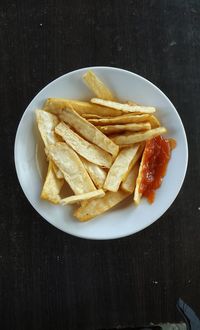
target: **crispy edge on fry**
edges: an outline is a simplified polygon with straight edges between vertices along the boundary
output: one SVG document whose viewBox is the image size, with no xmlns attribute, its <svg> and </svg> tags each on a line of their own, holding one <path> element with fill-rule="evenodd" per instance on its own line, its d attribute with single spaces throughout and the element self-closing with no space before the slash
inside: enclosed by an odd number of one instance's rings
<svg viewBox="0 0 200 330">
<path fill-rule="evenodd" d="M 99 98 L 101 98 L 107 100 L 113 100 L 115 99 L 112 93 L 109 89 L 97 76 L 92 70 L 88 70 L 83 76 L 83 79 L 86 84 L 90 90 L 94 92 L 95 95 Z"/>
<path fill-rule="evenodd" d="M 107 174 L 106 170 L 99 166 L 90 162 L 83 158 L 81 158 L 82 162 L 95 185 L 98 189 L 102 188 L 104 184 Z"/>
<path fill-rule="evenodd" d="M 121 150 L 120 151 L 109 171 L 104 184 L 103 188 L 106 190 L 112 191 L 114 192 L 118 191 L 119 187 L 121 183 L 127 176 L 129 172 L 134 165 L 138 158 L 137 153 L 140 147 L 140 145 L 136 145 L 129 148 L 125 148 Z"/>
<path fill-rule="evenodd" d="M 128 124 L 116 125 L 98 126 L 98 128 L 102 133 L 107 134 L 111 134 L 126 131 L 132 131 L 136 132 L 137 131 L 150 130 L 151 128 L 151 127 L 150 123 L 146 122 L 142 122 L 144 123 L 134 123 Z"/>
<path fill-rule="evenodd" d="M 80 194 L 96 190 L 96 189 L 93 183 L 84 166 L 79 157 L 66 143 L 61 142 L 54 145 L 48 145 L 46 148 L 46 152 L 49 158 L 54 161 L 57 166 L 62 172 L 65 179 L 75 194 Z"/>
<path fill-rule="evenodd" d="M 82 117 L 88 120 L 91 119 L 101 119 L 102 117 L 98 115 L 94 114 L 86 113 L 81 114 Z"/>
<path fill-rule="evenodd" d="M 124 103 L 128 103 L 126 104 L 133 106 L 139 105 L 139 104 L 133 101 L 129 101 L 131 100 L 128 101 Z"/>
<path fill-rule="evenodd" d="M 142 172 L 144 160 L 144 159 L 143 155 L 142 157 L 139 168 L 138 175 L 136 180 L 136 184 L 134 193 L 133 200 L 136 205 L 139 205 L 142 195 L 139 190 L 140 190 L 140 186 L 142 178 Z"/>
<path fill-rule="evenodd" d="M 154 128 L 160 127 L 161 126 L 159 120 L 153 115 L 149 116 L 148 122 L 149 121 L 151 125 L 152 130 Z"/>
<path fill-rule="evenodd" d="M 42 190 L 40 197 L 44 200 L 47 200 L 55 204 L 59 204 L 60 200 L 60 198 L 59 194 L 62 187 L 64 183 L 64 180 L 62 179 L 59 180 L 56 176 L 53 170 L 53 166 L 52 161 L 49 161 L 48 169 L 46 177 Z"/>
<path fill-rule="evenodd" d="M 88 117 L 88 121 L 96 126 L 108 125 L 121 124 L 125 124 L 134 123 L 143 122 L 148 120 L 150 116 L 149 114 L 137 114 L 129 113 L 131 114 L 126 114 L 110 118 L 92 118 Z"/>
<path fill-rule="evenodd" d="M 144 141 L 150 139 L 159 135 L 165 134 L 167 132 L 166 128 L 162 127 L 158 127 L 144 132 L 138 133 L 129 133 L 125 132 L 123 135 L 119 135 L 111 138 L 112 141 L 119 145 L 128 145 L 133 144 Z"/>
<path fill-rule="evenodd" d="M 120 186 L 122 190 L 126 191 L 127 192 L 133 193 L 136 185 L 136 180 L 138 175 L 139 167 L 139 162 L 137 162 L 131 170 L 128 175 L 125 181 L 124 179 L 124 182 L 122 182 L 121 186 Z"/>
<path fill-rule="evenodd" d="M 55 131 L 58 135 L 62 137 L 65 142 L 75 151 L 80 155 L 89 161 L 96 164 L 109 169 L 112 163 L 112 156 L 107 152 L 103 150 L 97 146 L 87 141 L 70 129 L 70 127 L 63 122 L 61 122 L 56 126 Z"/>
<path fill-rule="evenodd" d="M 126 180 L 129 173 L 133 166 L 141 159 L 145 146 L 145 142 L 141 142 L 139 145 L 139 147 L 137 151 L 133 161 L 129 169 L 129 172 L 128 170 L 122 181 L 123 183 Z M 127 147 L 130 148 L 130 147 L 131 146 Z M 134 146 L 133 144 L 132 147 Z"/>
<path fill-rule="evenodd" d="M 95 198 L 101 198 L 105 196 L 105 193 L 103 189 L 98 189 L 98 190 L 82 194 L 78 195 L 70 196 L 60 200 L 60 204 L 62 205 L 73 204 L 88 200 L 90 200 L 90 201 Z"/>
<path fill-rule="evenodd" d="M 91 219 L 107 211 L 122 201 L 129 196 L 131 194 L 120 190 L 116 192 L 112 192 L 106 191 L 105 196 L 99 199 L 94 199 L 91 201 L 87 202 L 82 206 L 75 211 L 74 216 L 80 221 L 86 221 Z"/>
<path fill-rule="evenodd" d="M 41 194 L 41 198 L 49 201 L 55 204 L 59 202 L 60 197 L 59 196 L 60 191 L 63 185 L 64 180 L 58 180 L 63 178 L 63 177 L 61 172 L 59 176 L 59 172 L 54 163 L 50 161 L 49 164 L 47 174 Z M 54 130 L 56 125 L 59 123 L 58 117 L 45 111 L 40 109 L 36 109 L 36 119 L 39 131 L 45 146 L 49 144 L 53 144 L 59 141 L 59 137 L 57 136 L 56 135 Z"/>
<path fill-rule="evenodd" d="M 100 105 L 111 108 L 117 110 L 122 111 L 126 113 L 150 113 L 148 114 L 153 113 L 156 111 L 155 107 L 141 106 L 135 106 L 112 101 L 100 99 L 98 98 L 92 98 L 91 101 L 92 103 Z"/>
<path fill-rule="evenodd" d="M 40 109 L 36 109 L 36 119 L 39 131 L 41 135 L 43 141 L 46 147 L 49 144 L 53 144 L 59 141 L 58 137 L 55 134 L 54 130 L 57 125 L 58 125 L 59 121 L 57 117 L 57 116 Z"/>
<path fill-rule="evenodd" d="M 81 115 L 86 114 L 93 114 L 97 115 L 101 117 L 107 117 L 118 116 L 124 112 L 106 107 L 96 105 L 89 102 L 75 100 L 60 98 L 48 98 L 45 102 L 43 106 L 44 110 L 57 115 L 61 113 L 64 109 L 68 108 L 73 107 L 74 111 L 75 111 Z"/>
<path fill-rule="evenodd" d="M 64 177 L 62 173 L 53 161 L 52 160 L 52 164 L 53 170 L 57 178 L 60 179 L 64 178 Z"/>
<path fill-rule="evenodd" d="M 73 108 L 69 109 L 66 108 L 60 115 L 60 119 L 64 121 L 71 126 L 84 137 L 84 138 L 98 146 L 104 150 L 111 154 L 115 157 L 118 154 L 119 148 L 116 144 L 105 135 L 97 129 L 97 128 L 82 117 L 72 109 Z"/>
</svg>

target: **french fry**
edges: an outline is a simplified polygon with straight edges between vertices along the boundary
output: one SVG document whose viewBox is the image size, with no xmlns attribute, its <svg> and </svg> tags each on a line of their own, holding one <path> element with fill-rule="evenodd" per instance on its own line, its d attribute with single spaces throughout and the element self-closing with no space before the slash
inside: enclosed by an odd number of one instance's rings
<svg viewBox="0 0 200 330">
<path fill-rule="evenodd" d="M 81 114 L 82 117 L 88 120 L 91 119 L 100 119 L 103 117 L 99 117 L 101 116 L 94 114 L 85 113 Z"/>
<path fill-rule="evenodd" d="M 142 122 L 144 123 L 136 123 L 117 125 L 98 126 L 97 126 L 100 131 L 105 134 L 111 134 L 126 131 L 140 131 L 147 130 L 151 129 L 151 127 L 150 123 L 146 122 Z"/>
<path fill-rule="evenodd" d="M 77 113 L 72 109 L 67 109 L 63 110 L 59 117 L 60 117 L 60 119 L 64 121 L 72 127 L 84 137 L 84 138 L 98 146 L 104 150 L 111 154 L 115 157 L 118 154 L 119 148 L 116 144 L 105 135 L 101 132 L 93 125 L 83 118 Z"/>
<path fill-rule="evenodd" d="M 104 83 L 97 77 L 93 71 L 89 70 L 83 75 L 83 79 L 84 81 L 91 91 L 93 91 L 95 95 L 99 98 L 101 98 L 107 100 L 113 100 L 115 99 L 112 93 Z"/>
<path fill-rule="evenodd" d="M 142 159 L 140 163 L 138 174 L 136 181 L 135 189 L 134 193 L 133 200 L 136 205 L 139 205 L 142 195 L 140 192 L 140 186 L 142 178 L 142 173 L 144 161 L 144 157 L 142 157 Z"/>
<path fill-rule="evenodd" d="M 101 166 L 109 169 L 112 163 L 112 156 L 107 152 L 101 149 L 97 146 L 93 144 L 90 143 L 81 137 L 69 128 L 69 126 L 62 122 L 56 126 L 55 131 L 58 135 L 62 137 L 65 142 L 75 151 L 81 156 L 93 163 Z"/>
<path fill-rule="evenodd" d="M 56 135 L 54 130 L 57 125 L 58 125 L 59 121 L 57 117 L 57 116 L 40 109 L 36 109 L 36 119 L 39 131 L 41 135 L 43 141 L 46 147 L 49 144 L 53 144 L 59 141 L 59 139 Z"/>
<path fill-rule="evenodd" d="M 84 166 L 81 161 L 77 154 L 65 143 L 60 142 L 53 145 L 48 145 L 46 148 L 46 152 L 49 158 L 50 159 L 55 162 L 55 163 L 62 173 L 65 179 L 76 195 L 81 194 L 92 191 L 96 190 L 96 189 Z"/>
<path fill-rule="evenodd" d="M 54 172 L 57 178 L 60 179 L 64 178 L 63 174 L 62 173 L 53 161 L 51 161 L 53 169 Z"/>
<path fill-rule="evenodd" d="M 134 106 L 139 105 L 139 104 L 133 101 L 128 101 L 126 102 L 129 106 L 130 105 Z"/>
<path fill-rule="evenodd" d="M 127 144 L 123 145 L 119 145 L 119 150 L 126 148 L 132 147 L 134 144 Z"/>
<path fill-rule="evenodd" d="M 107 174 L 107 173 L 104 169 L 99 166 L 95 164 L 90 162 L 83 158 L 81 158 L 82 161 L 89 175 L 97 188 L 99 189 L 103 187 Z"/>
<path fill-rule="evenodd" d="M 142 106 L 135 106 L 112 101 L 102 99 L 98 98 L 93 98 L 92 97 L 91 102 L 98 105 L 103 105 L 101 106 L 107 107 L 120 111 L 127 113 L 148 113 L 150 114 L 155 112 L 155 108 L 154 107 Z"/>
<path fill-rule="evenodd" d="M 64 180 L 62 179 L 59 180 L 56 176 L 53 170 L 53 166 L 51 161 L 50 160 L 48 167 L 47 175 L 44 183 L 40 197 L 44 200 L 47 200 L 55 204 L 59 204 L 60 200 L 60 198 L 59 194 L 62 187 L 64 183 Z"/>
<path fill-rule="evenodd" d="M 162 127 L 157 127 L 159 128 L 152 129 L 144 132 L 138 133 L 129 133 L 125 132 L 123 135 L 119 135 L 111 138 L 112 141 L 118 145 L 128 145 L 133 144 L 144 141 L 150 139 L 159 135 L 165 134 L 167 132 L 166 128 Z"/>
<path fill-rule="evenodd" d="M 58 180 L 63 178 L 62 173 L 59 173 L 59 172 L 55 165 L 51 160 L 49 163 L 48 169 L 47 176 L 45 180 L 44 185 L 42 189 L 41 198 L 49 201 L 55 204 L 59 202 L 60 196 L 59 198 L 59 194 L 64 182 L 63 180 Z M 56 136 L 55 132 L 55 128 L 56 126 L 59 122 L 58 117 L 54 115 L 46 112 L 46 111 L 40 109 L 36 109 L 36 119 L 39 131 L 45 146 L 49 144 L 54 144 L 60 140 L 58 136 Z"/>
<path fill-rule="evenodd" d="M 79 203 L 79 202 L 91 200 L 97 198 L 101 198 L 105 196 L 105 193 L 103 189 L 99 189 L 99 190 L 94 191 L 78 195 L 70 196 L 66 198 L 60 200 L 60 204 L 63 205 Z"/>
<path fill-rule="evenodd" d="M 134 160 L 132 164 L 130 165 L 132 165 L 131 168 L 132 169 L 138 161 L 140 161 L 141 158 L 145 147 L 145 143 L 143 142 L 142 142 L 138 145 L 140 145 L 138 149 L 134 158 Z M 122 181 L 122 183 L 126 180 L 130 171 L 130 169 L 124 177 Z M 133 145 L 132 146 L 133 148 Z M 129 147 L 130 149 L 130 146 Z"/>
<path fill-rule="evenodd" d="M 121 189 L 127 192 L 132 193 L 133 193 L 135 188 L 137 176 L 138 176 L 139 165 L 138 161 L 131 170 L 128 175 L 126 179 L 126 180 L 123 181 L 121 185 Z"/>
<path fill-rule="evenodd" d="M 159 120 L 153 115 L 149 116 L 148 122 L 149 121 L 151 125 L 152 130 L 154 128 L 160 127 L 161 126 Z"/>
<path fill-rule="evenodd" d="M 106 190 L 112 191 L 114 192 L 118 191 L 119 187 L 121 183 L 127 176 L 131 169 L 134 165 L 138 158 L 137 157 L 137 153 L 139 150 L 140 146 L 139 144 L 128 148 L 121 149 L 118 155 L 110 169 L 106 178 L 103 188 Z"/>
<path fill-rule="evenodd" d="M 120 190 L 116 192 L 112 192 L 108 191 L 106 192 L 104 198 L 94 199 L 91 201 L 87 202 L 80 207 L 75 211 L 74 216 L 80 221 L 87 221 L 99 215 L 100 215 L 109 210 L 125 199 L 131 194 Z"/>
<path fill-rule="evenodd" d="M 138 115 L 131 113 L 130 114 L 126 114 L 119 116 L 108 118 L 94 118 L 88 117 L 88 121 L 94 125 L 97 126 L 107 125 L 122 124 L 127 124 L 134 123 L 143 122 L 148 120 L 150 116 L 149 114 L 142 114 Z"/>
<path fill-rule="evenodd" d="M 113 109 L 106 107 L 96 105 L 89 102 L 75 100 L 59 98 L 48 98 L 45 102 L 43 106 L 44 110 L 56 115 L 60 114 L 64 109 L 68 109 L 72 107 L 75 111 L 81 115 L 86 114 L 93 114 L 97 115 L 101 117 L 107 117 L 118 116 L 119 114 L 123 114 L 123 112 L 118 110 Z"/>
</svg>

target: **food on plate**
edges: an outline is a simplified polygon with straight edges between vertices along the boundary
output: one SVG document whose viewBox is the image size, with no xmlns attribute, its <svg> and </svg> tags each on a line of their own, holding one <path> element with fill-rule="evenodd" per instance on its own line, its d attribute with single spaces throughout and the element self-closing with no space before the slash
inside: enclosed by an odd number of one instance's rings
<svg viewBox="0 0 200 330">
<path fill-rule="evenodd" d="M 64 182 L 62 179 L 62 173 L 59 173 L 59 170 L 53 162 L 49 161 L 48 171 L 47 174 L 41 194 L 41 198 L 55 204 L 59 203 L 60 197 L 59 195 Z M 59 120 L 55 115 L 48 113 L 45 111 L 38 109 L 36 111 L 36 119 L 39 131 L 45 146 L 47 146 L 50 144 L 54 144 L 59 141 L 59 137 L 55 135 L 55 128 L 57 124 L 58 126 Z"/>
<path fill-rule="evenodd" d="M 100 106 L 96 104 L 93 104 L 89 102 L 75 100 L 59 98 L 48 98 L 45 103 L 43 109 L 44 110 L 53 114 L 58 115 L 62 110 L 67 109 L 71 107 L 78 113 L 83 116 L 87 114 L 97 115 L 101 117 L 109 117 L 118 116 L 124 112 L 106 107 Z"/>
<path fill-rule="evenodd" d="M 84 138 L 93 143 L 101 148 L 114 156 L 118 155 L 119 147 L 114 142 L 101 132 L 93 125 L 87 121 L 87 120 L 82 117 L 71 108 L 67 109 L 65 109 L 60 113 L 59 118 L 64 121 L 83 136 Z"/>
<path fill-rule="evenodd" d="M 118 192 L 114 192 L 108 191 L 106 192 L 104 197 L 103 198 L 95 199 L 92 200 L 87 202 L 82 205 L 74 212 L 74 216 L 80 221 L 86 221 L 91 219 L 109 210 L 121 202 L 129 196 L 131 194 L 121 190 L 116 191 Z"/>
<path fill-rule="evenodd" d="M 64 178 L 64 177 L 62 173 L 59 169 L 54 162 L 51 161 L 53 169 L 53 171 L 54 171 L 57 178 L 60 179 Z"/>
<path fill-rule="evenodd" d="M 81 117 L 88 119 L 89 122 L 89 119 L 98 119 L 103 118 L 99 116 L 99 115 L 87 113 L 84 113 L 80 115 L 83 116 Z"/>
<path fill-rule="evenodd" d="M 47 98 L 42 109 L 36 109 L 36 122 L 44 144 L 44 151 L 47 157 L 48 167 L 47 174 L 41 192 L 41 198 L 55 204 L 64 206 L 70 204 L 79 205 L 73 215 L 80 221 L 87 221 L 102 214 L 132 195 L 130 202 L 139 205 L 142 197 L 146 197 L 151 204 L 155 198 L 155 190 L 159 188 L 165 175 L 172 150 L 175 146 L 175 141 L 171 139 L 165 139 L 162 135 L 168 132 L 155 115 L 156 107 L 139 104 L 134 101 L 122 101 L 117 99 L 112 91 L 98 78 L 92 70 L 83 75 L 83 80 L 96 96 L 89 101 L 75 100 L 60 98 Z M 68 185 L 74 194 L 69 197 L 63 188 Z"/>
<path fill-rule="evenodd" d="M 121 189 L 127 192 L 133 193 L 135 188 L 137 178 L 139 169 L 139 163 L 138 161 L 130 171 L 126 179 L 122 182 L 121 187 Z"/>
<path fill-rule="evenodd" d="M 48 158 L 54 162 L 62 173 L 66 181 L 74 192 L 76 194 L 81 194 L 92 191 L 96 189 L 93 183 L 84 166 L 79 157 L 67 144 L 62 142 L 58 142 L 58 143 L 47 146 L 45 150 Z"/>
<path fill-rule="evenodd" d="M 115 99 L 112 93 L 104 83 L 97 77 L 93 71 L 89 70 L 83 75 L 83 79 L 86 84 L 94 93 L 98 98 L 101 98 L 107 100 L 115 100 Z"/>
<path fill-rule="evenodd" d="M 130 133 L 126 132 L 122 135 L 118 135 L 111 138 L 113 142 L 114 142 L 118 145 L 127 145 L 134 144 L 139 142 L 146 141 L 154 137 L 158 136 L 167 132 L 166 128 L 162 127 L 157 127 L 159 128 L 152 129 L 144 132 L 136 133 Z"/>
<path fill-rule="evenodd" d="M 53 144 L 59 141 L 59 140 L 55 133 L 55 128 L 58 124 L 59 123 L 59 119 L 54 115 L 47 112 L 43 110 L 37 109 L 36 112 L 36 119 L 38 127 L 39 130 L 42 138 L 45 145 L 46 146 L 49 144 Z"/>
<path fill-rule="evenodd" d="M 106 170 L 98 165 L 95 164 L 90 162 L 83 158 L 81 158 L 82 162 L 91 178 L 97 188 L 102 188 L 104 184 L 107 174 Z"/>
<path fill-rule="evenodd" d="M 149 116 L 149 123 L 151 124 L 151 128 L 156 128 L 161 126 L 159 121 L 154 115 L 150 115 L 152 116 Z"/>
<path fill-rule="evenodd" d="M 91 99 L 91 102 L 98 105 L 106 106 L 113 109 L 121 111 L 127 113 L 153 113 L 156 111 L 154 107 L 143 106 L 126 104 L 112 101 L 100 99 L 98 98 L 95 98 Z"/>
<path fill-rule="evenodd" d="M 139 144 L 131 147 L 125 148 L 124 148 L 120 151 L 113 164 L 108 172 L 103 188 L 106 190 L 112 191 L 114 192 L 118 191 L 120 185 L 123 180 L 125 180 L 131 169 L 135 163 L 138 159 L 138 156 L 137 156 L 141 146 Z"/>
<path fill-rule="evenodd" d="M 62 189 L 64 182 L 64 178 L 58 179 L 55 172 L 53 168 L 53 162 L 49 161 L 48 169 L 46 178 L 40 195 L 41 199 L 43 199 L 53 203 L 54 204 L 59 204 L 61 199 L 59 193 L 60 195 L 61 187 Z"/>
<path fill-rule="evenodd" d="M 55 127 L 55 131 L 58 135 L 62 137 L 65 142 L 75 151 L 81 156 L 93 163 L 101 166 L 109 169 L 112 163 L 112 156 L 107 152 L 98 147 L 98 146 L 88 142 L 88 141 L 84 139 L 72 130 L 69 126 L 62 122 Z"/>
<path fill-rule="evenodd" d="M 143 122 L 148 120 L 150 116 L 149 114 L 143 114 L 137 115 L 133 113 L 129 113 L 131 114 L 126 114 L 114 117 L 107 118 L 103 118 L 99 117 L 100 118 L 89 117 L 92 116 L 88 114 L 88 115 L 89 116 L 84 118 L 89 118 L 88 121 L 96 126 L 108 125 L 117 124 L 127 124 L 134 123 Z"/>
<path fill-rule="evenodd" d="M 98 129 L 105 134 L 109 134 L 121 132 L 128 131 L 134 131 L 150 130 L 151 128 L 151 124 L 147 122 L 142 122 L 144 123 L 134 123 L 128 124 L 116 125 L 98 126 Z"/>
<path fill-rule="evenodd" d="M 135 204 L 139 204 L 141 196 L 147 197 L 149 202 L 152 203 L 155 197 L 155 190 L 159 188 L 162 182 L 162 180 L 165 175 L 168 163 L 171 156 L 171 145 L 169 140 L 164 138 L 160 136 L 157 136 L 147 141 L 145 147 L 140 165 L 139 172 L 136 183 L 136 187 L 134 197 Z"/>
<path fill-rule="evenodd" d="M 102 189 L 97 189 L 99 190 L 89 192 L 87 193 L 76 195 L 68 197 L 65 198 L 60 200 L 60 204 L 63 205 L 71 204 L 75 204 L 75 203 L 84 201 L 88 200 L 92 201 L 90 200 L 97 198 L 101 198 L 105 196 L 105 191 Z"/>
<path fill-rule="evenodd" d="M 129 106 L 130 105 L 134 106 L 139 105 L 139 104 L 133 101 L 128 101 L 126 102 Z"/>
</svg>

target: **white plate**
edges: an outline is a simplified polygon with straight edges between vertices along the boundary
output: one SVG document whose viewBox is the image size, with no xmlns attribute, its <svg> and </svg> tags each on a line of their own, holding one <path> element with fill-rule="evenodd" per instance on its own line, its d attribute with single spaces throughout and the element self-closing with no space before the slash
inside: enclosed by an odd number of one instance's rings
<svg viewBox="0 0 200 330">
<path fill-rule="evenodd" d="M 150 82 L 140 76 L 125 70 L 108 67 L 94 67 L 92 68 L 99 77 L 102 78 L 119 99 L 124 101 L 131 100 L 147 105 L 153 105 L 158 109 L 156 114 L 163 124 L 168 130 L 167 136 L 176 139 L 177 143 L 177 147 L 172 153 L 172 157 L 169 163 L 167 173 L 164 179 L 161 187 L 156 193 L 155 202 L 150 206 L 145 198 L 137 208 L 132 203 L 125 201 L 111 211 L 88 222 L 82 224 L 72 217 L 72 212 L 73 208 L 69 206 L 65 207 L 52 205 L 40 199 L 40 193 L 42 185 L 42 180 L 39 173 L 36 158 L 36 147 L 39 146 L 39 157 L 38 161 L 42 176 L 45 176 L 43 148 L 41 146 L 41 140 L 38 133 L 35 120 L 35 108 L 41 108 L 46 98 L 51 97 L 59 97 L 83 100 L 87 100 L 94 96 L 82 82 L 82 76 L 89 68 L 80 69 L 64 75 L 60 77 L 52 82 L 39 92 L 29 105 L 23 115 L 17 130 L 15 145 L 15 165 L 19 181 L 24 192 L 28 200 L 38 213 L 51 224 L 67 233 L 83 238 L 96 239 L 112 239 L 126 236 L 137 232 L 148 226 L 158 219 L 170 206 L 176 197 L 182 185 L 186 171 L 188 159 L 188 151 L 186 135 L 180 118 L 176 110 L 173 105 L 163 92 Z"/>
</svg>

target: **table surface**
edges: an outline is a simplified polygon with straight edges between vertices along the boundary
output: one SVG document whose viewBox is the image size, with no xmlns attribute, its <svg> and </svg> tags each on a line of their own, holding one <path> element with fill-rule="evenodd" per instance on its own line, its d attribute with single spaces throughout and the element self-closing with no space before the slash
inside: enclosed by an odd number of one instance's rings
<svg viewBox="0 0 200 330">
<path fill-rule="evenodd" d="M 196 0 L 168 0 L 158 1 L 132 0 L 98 1 L 64 0 L 24 1 L 2 0 L 0 11 L 0 67 L 1 136 L 0 243 L 0 318 L 1 329 L 97 329 L 143 325 L 152 322 L 173 322 L 181 320 L 175 305 L 180 296 L 200 314 L 200 167 L 199 147 L 200 139 L 200 2 Z M 39 90 L 58 76 L 78 68 L 95 65 L 112 66 L 123 68 L 139 74 L 150 80 L 168 95 L 180 114 L 186 130 L 189 146 L 189 165 L 186 178 L 182 189 L 174 203 L 161 219 L 143 231 L 126 238 L 109 241 L 96 241 L 79 239 L 66 234 L 56 229 L 41 218 L 29 204 L 22 192 L 15 173 L 13 153 L 15 135 L 18 123 L 26 107 Z"/>
</svg>

